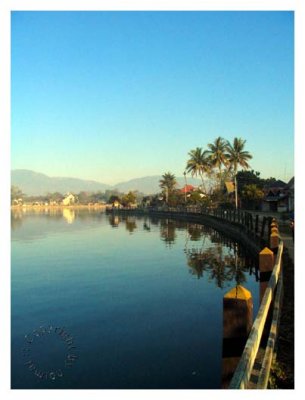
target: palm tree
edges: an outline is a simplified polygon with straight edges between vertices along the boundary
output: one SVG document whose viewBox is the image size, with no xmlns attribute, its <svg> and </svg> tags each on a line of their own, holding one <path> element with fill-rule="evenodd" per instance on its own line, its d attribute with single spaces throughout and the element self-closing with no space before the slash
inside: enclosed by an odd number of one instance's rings
<svg viewBox="0 0 305 400">
<path fill-rule="evenodd" d="M 227 166 L 228 164 L 227 155 L 226 150 L 227 152 L 227 142 L 221 137 L 219 137 L 214 140 L 214 142 L 207 145 L 209 150 L 206 151 L 206 155 L 208 155 L 210 162 L 211 166 L 215 168 L 218 168 L 219 174 L 219 180 L 220 186 L 221 188 L 222 178 L 222 165 Z"/>
<path fill-rule="evenodd" d="M 211 171 L 211 167 L 209 162 L 209 158 L 207 157 L 207 153 L 206 151 L 202 151 L 202 148 L 197 147 L 196 149 L 190 151 L 188 154 L 191 158 L 187 161 L 186 170 L 186 171 L 191 173 L 192 176 L 197 176 L 198 174 L 201 178 L 204 192 L 206 192 L 203 176 L 204 173 L 208 173 L 207 174 Z"/>
<path fill-rule="evenodd" d="M 248 169 L 250 166 L 247 161 L 253 157 L 249 152 L 244 150 L 245 145 L 246 141 L 235 137 L 232 145 L 227 140 L 226 149 L 228 153 L 227 158 L 230 167 L 233 171 L 234 175 L 235 193 L 235 205 L 237 210 L 238 205 L 237 196 L 237 179 L 236 179 L 238 167 L 240 166 L 244 169 Z"/>
<path fill-rule="evenodd" d="M 159 182 L 159 186 L 163 189 L 165 190 L 166 198 L 166 203 L 168 203 L 168 199 L 169 195 L 175 188 L 177 184 L 177 182 L 174 174 L 172 174 L 169 172 L 168 172 L 163 175 L 162 174 L 162 178 Z"/>
</svg>

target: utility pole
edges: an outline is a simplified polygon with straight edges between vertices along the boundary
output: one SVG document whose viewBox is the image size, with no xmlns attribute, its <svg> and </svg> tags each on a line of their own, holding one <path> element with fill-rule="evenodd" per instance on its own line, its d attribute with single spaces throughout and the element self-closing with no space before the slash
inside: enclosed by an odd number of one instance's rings
<svg viewBox="0 0 305 400">
<path fill-rule="evenodd" d="M 184 192 L 185 198 L 185 204 L 186 202 L 186 188 L 187 184 L 186 177 L 186 171 L 184 171 L 183 174 L 184 174 L 185 184 Z"/>
<path fill-rule="evenodd" d="M 236 175 L 237 177 L 236 173 L 234 178 L 235 192 L 235 205 L 237 211 L 238 208 L 238 204 L 237 189 L 237 180 Z"/>
</svg>

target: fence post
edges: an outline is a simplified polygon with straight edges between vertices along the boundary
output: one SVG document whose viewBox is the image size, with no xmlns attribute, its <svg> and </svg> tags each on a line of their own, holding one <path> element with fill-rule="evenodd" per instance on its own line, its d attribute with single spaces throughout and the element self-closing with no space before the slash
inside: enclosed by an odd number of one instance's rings
<svg viewBox="0 0 305 400">
<path fill-rule="evenodd" d="M 279 233 L 277 232 L 273 232 L 272 234 L 271 232 L 270 239 L 270 247 L 274 252 L 278 252 L 277 251 L 279 244 Z"/>
<path fill-rule="evenodd" d="M 247 338 L 252 326 L 253 320 L 253 302 L 251 292 L 240 285 L 238 285 L 225 294 L 223 300 L 223 336 L 222 359 L 222 388 L 227 388 L 229 385 L 244 348 Z"/>
<path fill-rule="evenodd" d="M 268 220 L 268 236 L 267 236 L 269 240 L 271 233 L 271 224 L 274 219 L 271 217 L 269 217 Z"/>
<path fill-rule="evenodd" d="M 261 236 L 262 240 L 264 238 L 264 234 L 266 222 L 266 217 L 264 216 L 262 221 L 261 232 Z"/>
<path fill-rule="evenodd" d="M 268 285 L 269 280 L 273 270 L 274 264 L 274 255 L 273 251 L 266 247 L 259 253 L 259 259 L 260 281 L 260 302 L 261 302 L 266 289 Z"/>
<path fill-rule="evenodd" d="M 256 215 L 255 224 L 255 234 L 259 233 L 258 232 L 259 219 L 259 215 Z"/>
<path fill-rule="evenodd" d="M 250 229 L 252 233 L 254 229 L 253 224 L 253 217 L 251 213 L 249 214 L 250 218 Z"/>
</svg>

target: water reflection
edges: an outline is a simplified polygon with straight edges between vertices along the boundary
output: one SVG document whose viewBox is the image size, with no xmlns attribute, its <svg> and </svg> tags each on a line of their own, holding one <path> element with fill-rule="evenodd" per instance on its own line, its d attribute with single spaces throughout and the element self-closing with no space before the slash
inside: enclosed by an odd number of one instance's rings
<svg viewBox="0 0 305 400">
<path fill-rule="evenodd" d="M 221 347 L 223 331 L 221 314 L 224 291 L 218 289 L 227 285 L 234 288 L 247 278 L 247 289 L 259 288 L 247 274 L 254 264 L 237 243 L 206 226 L 168 219 L 116 215 L 69 208 L 65 213 L 62 209 L 34 212 L 12 212 L 13 243 L 12 250 L 12 295 L 14 300 L 12 309 L 13 355 L 13 385 L 24 387 L 37 387 L 37 382 L 30 381 L 25 374 L 20 351 L 24 334 L 35 327 L 46 323 L 67 324 L 72 327 L 81 349 L 80 362 L 71 373 L 82 374 L 82 381 L 68 377 L 62 384 L 91 388 L 129 388 L 130 381 L 133 387 L 148 388 L 155 383 L 156 388 L 220 388 Z M 233 324 L 232 312 L 225 318 L 223 352 L 225 373 L 228 377 L 228 365 L 236 355 L 229 352 L 235 342 L 226 334 L 227 328 Z M 54 349 L 54 356 L 62 356 L 61 349 Z M 185 371 L 185 376 L 181 379 L 181 371 Z"/>
<path fill-rule="evenodd" d="M 253 255 L 247 254 L 243 248 L 235 241 L 224 236 L 210 227 L 194 223 L 190 223 L 185 221 L 178 221 L 166 218 L 154 218 L 125 215 L 99 213 L 95 211 L 66 208 L 50 208 L 46 209 L 32 210 L 29 213 L 26 209 L 14 210 L 11 216 L 12 231 L 21 227 L 23 219 L 28 216 L 39 215 L 45 218 L 52 218 L 52 221 L 63 221 L 70 225 L 74 224 L 78 219 L 86 219 L 90 218 L 94 219 L 98 222 L 97 218 L 106 218 L 111 227 L 118 228 L 121 224 L 131 234 L 156 231 L 159 231 L 160 239 L 169 250 L 177 243 L 178 236 L 184 238 L 184 246 L 183 250 L 186 257 L 186 265 L 189 269 L 189 273 L 200 279 L 205 277 L 209 281 L 214 282 L 217 287 L 223 289 L 230 282 L 235 282 L 236 285 L 240 285 L 246 282 L 248 274 L 254 274 L 258 282 L 258 277 L 257 260 L 253 258 Z"/>
<path fill-rule="evenodd" d="M 215 284 L 220 288 L 224 288 L 224 283 L 230 281 L 235 281 L 238 286 L 246 281 L 246 274 L 250 273 L 251 275 L 253 269 L 257 270 L 255 262 L 252 257 L 245 255 L 236 243 L 236 249 L 232 252 L 228 251 L 229 249 L 225 247 L 219 242 L 216 246 L 203 249 L 192 249 L 186 251 L 187 263 L 191 274 L 195 275 L 199 279 L 203 277 L 205 273 L 209 281 L 215 281 Z"/>
<path fill-rule="evenodd" d="M 137 228 L 136 222 L 136 218 L 134 217 L 132 217 L 128 216 L 125 221 L 126 230 L 130 233 L 133 233 Z"/>
<path fill-rule="evenodd" d="M 70 224 L 72 224 L 74 222 L 75 218 L 75 211 L 72 209 L 64 208 L 62 212 L 63 212 L 63 216 L 66 221 Z"/>
<path fill-rule="evenodd" d="M 112 226 L 113 228 L 117 228 L 122 220 L 119 215 L 117 215 L 112 214 L 108 216 L 108 220 L 111 227 Z"/>
<path fill-rule="evenodd" d="M 12 230 L 19 228 L 22 224 L 25 218 L 34 216 L 47 218 L 52 217 L 52 220 L 64 221 L 69 224 L 73 224 L 77 219 L 84 220 L 91 218 L 95 219 L 102 214 L 96 212 L 96 210 L 92 209 L 73 208 L 49 207 L 31 207 L 30 209 L 26 207 L 23 207 L 19 209 L 15 209 L 11 211 L 11 226 Z"/>
<path fill-rule="evenodd" d="M 246 274 L 251 274 L 255 272 L 256 280 L 258 280 L 257 260 L 254 260 L 252 255 L 245 253 L 244 249 L 235 241 L 226 237 L 209 227 L 201 225 L 194 225 L 187 228 L 188 235 L 185 242 L 185 252 L 190 273 L 200 279 L 205 275 L 209 281 L 214 281 L 219 288 L 224 288 L 225 282 L 235 281 L 236 285 L 240 285 L 246 281 Z M 201 246 L 194 247 L 190 245 L 189 241 L 201 241 Z"/>
<path fill-rule="evenodd" d="M 176 239 L 176 225 L 175 221 L 167 219 L 161 219 L 160 222 L 160 234 L 161 240 L 165 241 L 166 246 L 170 247 L 175 243 Z"/>
</svg>

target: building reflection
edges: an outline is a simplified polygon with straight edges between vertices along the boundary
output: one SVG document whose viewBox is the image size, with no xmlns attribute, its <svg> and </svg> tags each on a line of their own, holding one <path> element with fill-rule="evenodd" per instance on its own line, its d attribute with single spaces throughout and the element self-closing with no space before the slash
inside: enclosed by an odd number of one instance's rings
<svg viewBox="0 0 305 400">
<path fill-rule="evenodd" d="M 75 218 L 75 211 L 72 209 L 65 208 L 62 210 L 62 214 L 64 218 L 68 223 L 68 224 L 72 224 L 74 222 Z"/>
<path fill-rule="evenodd" d="M 113 228 L 117 228 L 122 220 L 120 216 L 118 215 L 113 214 L 109 214 L 108 219 L 109 223 Z"/>
</svg>

